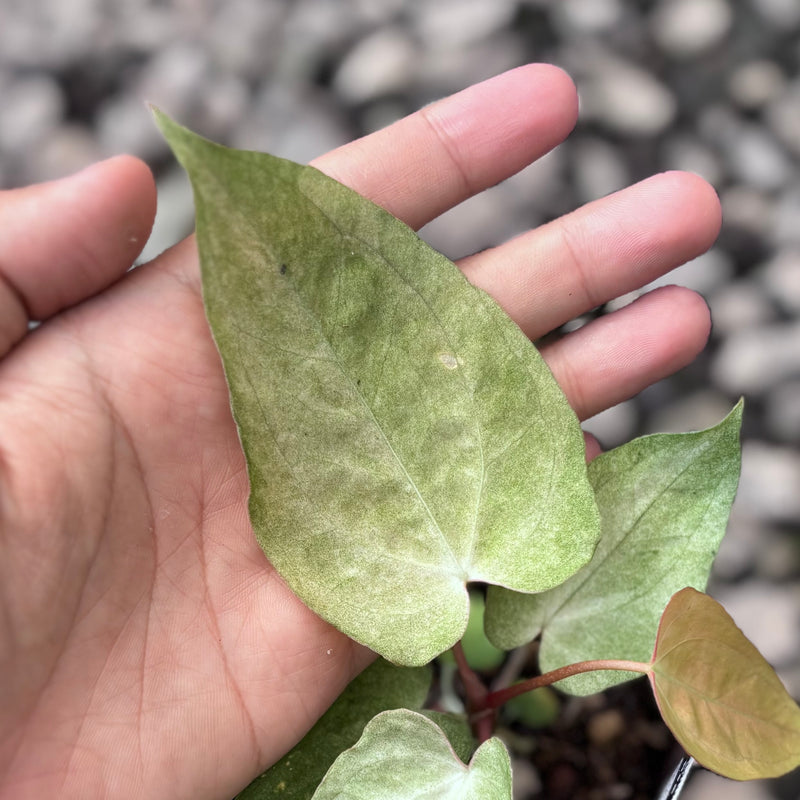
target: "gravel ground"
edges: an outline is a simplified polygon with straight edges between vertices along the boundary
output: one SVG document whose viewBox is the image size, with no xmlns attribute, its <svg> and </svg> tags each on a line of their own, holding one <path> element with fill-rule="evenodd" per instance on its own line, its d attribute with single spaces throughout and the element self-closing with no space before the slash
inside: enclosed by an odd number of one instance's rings
<svg viewBox="0 0 800 800">
<path fill-rule="evenodd" d="M 423 234 L 452 258 L 482 248 L 655 172 L 673 168 L 696 171 L 714 184 L 722 199 L 726 223 L 716 247 L 669 278 L 703 292 L 713 310 L 714 332 L 710 346 L 694 366 L 588 423 L 607 447 L 641 433 L 702 427 L 719 420 L 741 394 L 747 396 L 742 483 L 730 528 L 717 564 L 712 590 L 776 667 L 794 695 L 800 697 L 800 293 L 800 1 L 791 0 L 436 0 L 0 0 L 0 186 L 9 187 L 65 174 L 102 157 L 123 151 L 138 154 L 152 165 L 158 177 L 160 212 L 146 258 L 158 253 L 190 229 L 192 214 L 188 184 L 169 156 L 142 102 L 147 99 L 211 138 L 304 161 L 470 83 L 527 61 L 548 61 L 564 67 L 578 82 L 582 119 L 569 141 L 530 169 L 430 224 Z M 797 779 L 723 786 L 718 777 L 700 773 L 683 796 L 696 800 L 727 791 L 731 800 L 800 797 Z"/>
</svg>

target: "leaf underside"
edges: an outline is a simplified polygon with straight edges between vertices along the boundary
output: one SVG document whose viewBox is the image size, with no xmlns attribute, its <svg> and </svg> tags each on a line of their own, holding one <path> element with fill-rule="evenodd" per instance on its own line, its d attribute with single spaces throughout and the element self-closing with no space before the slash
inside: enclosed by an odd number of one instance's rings
<svg viewBox="0 0 800 800">
<path fill-rule="evenodd" d="M 688 588 L 677 593 L 664 611 L 653 656 L 651 682 L 663 718 L 685 750 L 704 766 L 727 777 L 740 780 L 777 777 L 800 766 L 800 708 L 788 693 L 772 668 L 739 629 L 721 605 L 707 595 Z"/>
<path fill-rule="evenodd" d="M 237 795 L 236 800 L 271 800 L 277 796 L 285 800 L 310 800 L 328 769 L 340 753 L 355 744 L 369 721 L 381 711 L 398 708 L 420 709 L 427 698 L 431 680 L 431 671 L 425 667 L 408 668 L 398 667 L 380 658 L 355 678 L 335 702 L 306 735 L 290 752 Z M 453 721 L 454 733 L 458 736 L 458 729 Z"/>
<path fill-rule="evenodd" d="M 511 771 L 508 753 L 498 738 L 490 739 L 480 746 L 467 767 L 458 759 L 441 729 L 423 715 L 409 710 L 386 711 L 370 721 L 357 745 L 340 755 L 313 796 L 313 800 L 511 800 Z"/>
<path fill-rule="evenodd" d="M 559 587 L 538 595 L 524 595 L 493 587 L 489 589 L 485 621 L 488 637 L 497 645 L 508 650 L 531 640 L 541 633 L 540 666 L 544 672 L 575 662 L 594 659 L 623 659 L 647 662 L 651 656 L 660 614 L 671 596 L 686 585 L 703 590 L 725 529 L 738 481 L 740 465 L 739 433 L 742 414 L 741 402 L 720 424 L 705 431 L 682 434 L 660 434 L 642 437 L 598 457 L 588 467 L 601 515 L 602 536 L 590 563 Z M 577 695 L 591 694 L 640 675 L 621 671 L 595 671 L 558 682 L 558 689 Z"/>
<path fill-rule="evenodd" d="M 316 170 L 263 154 L 231 150 L 197 137 L 157 112 L 158 123 L 193 183 L 206 313 L 224 365 L 251 482 L 250 515 L 258 541 L 275 567 L 303 601 L 339 629 L 398 664 L 424 664 L 456 642 L 465 629 L 468 613 L 467 581 L 482 581 L 534 593 L 559 584 L 590 559 L 600 530 L 597 511 L 585 472 L 583 440 L 577 420 L 537 350 L 487 295 L 471 286 L 451 262 L 431 249 L 393 216 Z"/>
</svg>

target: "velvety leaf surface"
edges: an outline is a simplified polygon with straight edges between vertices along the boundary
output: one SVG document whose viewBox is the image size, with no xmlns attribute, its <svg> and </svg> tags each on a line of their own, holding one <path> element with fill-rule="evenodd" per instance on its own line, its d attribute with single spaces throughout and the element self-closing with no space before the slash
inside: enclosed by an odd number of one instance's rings
<svg viewBox="0 0 800 800">
<path fill-rule="evenodd" d="M 431 680 L 430 670 L 422 667 L 412 668 L 398 667 L 380 658 L 353 680 L 338 699 L 309 732 L 287 755 L 259 777 L 237 796 L 237 800 L 271 800 L 277 796 L 285 800 L 309 800 L 329 768 L 339 754 L 356 743 L 368 722 L 381 711 L 399 708 L 421 708 L 427 696 Z M 449 721 L 461 747 L 462 732 L 455 721 Z"/>
<path fill-rule="evenodd" d="M 443 731 L 456 755 L 462 762 L 466 763 L 470 760 L 476 749 L 476 742 L 466 716 L 460 714 L 423 709 L 419 712 L 438 726 Z"/>
<path fill-rule="evenodd" d="M 477 749 L 468 767 L 457 757 L 442 730 L 425 716 L 408 710 L 384 711 L 367 725 L 359 742 L 336 760 L 312 798 L 320 800 L 511 800 L 511 771 L 508 753 L 498 738 L 490 739 Z"/>
<path fill-rule="evenodd" d="M 471 286 L 453 264 L 421 241 L 412 230 L 381 209 L 316 170 L 263 154 L 230 150 L 205 141 L 158 114 L 159 124 L 193 183 L 206 312 L 222 357 L 251 480 L 250 516 L 261 547 L 295 592 L 315 611 L 354 638 L 399 664 L 423 664 L 458 641 L 468 621 L 467 581 L 495 583 L 523 591 L 538 591 L 557 585 L 590 559 L 600 530 L 597 511 L 585 473 L 583 440 L 575 416 L 535 348 L 487 295 Z"/>
<path fill-rule="evenodd" d="M 524 595 L 490 587 L 485 620 L 487 634 L 496 645 L 508 649 L 530 641 L 541 632 L 540 667 L 543 672 L 584 660 L 615 658 L 648 662 L 662 610 L 673 593 L 685 586 L 705 588 L 710 568 L 724 534 L 740 471 L 739 433 L 742 414 L 741 402 L 722 423 L 705 431 L 682 434 L 661 434 L 642 437 L 596 458 L 588 467 L 601 515 L 603 535 L 589 564 L 558 588 L 538 595 Z M 558 688 L 574 694 L 591 694 L 639 675 L 620 671 L 596 671 L 558 682 Z"/>
<path fill-rule="evenodd" d="M 781 776 L 800 765 L 800 709 L 784 687 L 772 668 L 739 629 L 721 605 L 707 595 L 688 588 L 677 593 L 664 611 L 653 656 L 651 680 L 662 716 L 684 749 L 704 766 L 725 776 L 740 780 Z"/>
</svg>

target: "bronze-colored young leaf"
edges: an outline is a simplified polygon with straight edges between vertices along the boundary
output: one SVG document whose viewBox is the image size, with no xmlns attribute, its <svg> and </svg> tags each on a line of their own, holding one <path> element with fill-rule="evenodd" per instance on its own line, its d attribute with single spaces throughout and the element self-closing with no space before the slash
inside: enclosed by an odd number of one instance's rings
<svg viewBox="0 0 800 800">
<path fill-rule="evenodd" d="M 206 312 L 225 367 L 251 481 L 250 514 L 257 538 L 267 556 L 301 599 L 344 632 L 399 664 L 424 664 L 459 640 L 468 620 L 467 581 L 482 581 L 533 593 L 556 586 L 589 560 L 599 535 L 599 517 L 585 472 L 583 440 L 576 417 L 536 349 L 487 295 L 471 286 L 456 267 L 390 214 L 314 169 L 263 154 L 231 150 L 208 142 L 157 114 L 159 125 L 193 182 Z"/>
<path fill-rule="evenodd" d="M 399 708 L 420 709 L 427 696 L 431 680 L 430 668 L 399 668 L 379 658 L 355 679 L 308 733 L 289 753 L 255 780 L 237 796 L 236 800 L 271 800 L 276 797 L 286 800 L 310 800 L 326 772 L 339 754 L 356 744 L 368 722 L 382 711 Z M 447 720 L 461 742 L 466 741 L 456 720 Z M 468 745 L 461 744 L 461 753 L 469 749 Z"/>
<path fill-rule="evenodd" d="M 727 777 L 741 780 L 781 776 L 800 765 L 800 708 L 788 693 L 772 668 L 739 629 L 721 605 L 708 596 L 686 587 L 671 598 L 662 616 L 653 657 L 650 679 L 663 718 L 685 750 L 704 766 Z"/>
<path fill-rule="evenodd" d="M 740 402 L 722 422 L 706 431 L 678 434 L 660 434 L 642 437 L 597 457 L 588 468 L 601 516 L 603 533 L 591 562 L 563 584 L 542 594 L 526 595 L 494 587 L 489 588 L 485 622 L 490 641 L 509 650 L 535 638 L 541 631 L 540 668 L 545 672 L 579 661 L 608 658 L 647 661 L 652 652 L 658 620 L 669 598 L 682 587 L 705 588 L 712 562 L 724 534 L 740 471 L 739 433 L 743 410 Z M 624 671 L 598 671 L 575 676 L 558 683 L 559 690 L 584 696 L 638 676 Z"/>
</svg>

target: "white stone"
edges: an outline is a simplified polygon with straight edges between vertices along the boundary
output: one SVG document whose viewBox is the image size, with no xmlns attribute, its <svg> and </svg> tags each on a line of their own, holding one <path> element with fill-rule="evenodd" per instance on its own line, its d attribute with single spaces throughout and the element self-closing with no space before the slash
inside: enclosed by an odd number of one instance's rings
<svg viewBox="0 0 800 800">
<path fill-rule="evenodd" d="M 759 272 L 769 294 L 778 305 L 790 313 L 800 313 L 800 246 L 782 248 L 774 257 L 760 267 Z"/>
<path fill-rule="evenodd" d="M 782 32 L 800 26 L 800 4 L 795 0 L 751 0 L 753 4 L 762 17 L 776 28 Z"/>
<path fill-rule="evenodd" d="M 779 586 L 758 580 L 752 580 L 741 585 L 719 588 L 714 592 L 716 598 L 722 604 L 738 626 L 773 666 L 787 664 L 797 658 L 800 647 L 800 585 Z"/>
<path fill-rule="evenodd" d="M 556 23 L 566 36 L 578 32 L 585 34 L 597 34 L 610 30 L 619 23 L 624 12 L 623 4 L 618 0 L 563 0 L 552 5 L 552 12 Z"/>
<path fill-rule="evenodd" d="M 707 296 L 712 318 L 714 337 L 724 337 L 746 329 L 762 326 L 774 320 L 776 312 L 761 283 L 751 279 L 740 279 L 720 286 Z"/>
<path fill-rule="evenodd" d="M 154 258 L 191 232 L 194 220 L 194 209 L 191 185 L 187 176 L 183 169 L 175 165 L 157 180 L 157 214 L 151 235 L 138 260 L 139 263 L 144 263 Z"/>
<path fill-rule="evenodd" d="M 436 48 L 463 47 L 481 40 L 506 27 L 512 20 L 516 11 L 516 2 L 509 0 L 439 0 L 435 2 L 424 2 L 415 4 L 412 21 L 418 34 L 427 47 Z"/>
<path fill-rule="evenodd" d="M 677 134 L 668 138 L 664 145 L 663 166 L 665 170 L 680 170 L 694 173 L 702 177 L 713 185 L 718 185 L 723 181 L 724 171 L 719 154 L 715 148 L 701 141 L 694 136 Z"/>
<path fill-rule="evenodd" d="M 389 94 L 407 90 L 415 75 L 418 56 L 416 47 L 404 30 L 396 27 L 382 28 L 358 42 L 343 60 L 335 76 L 333 84 L 337 93 L 349 103 L 361 103 Z"/>
<path fill-rule="evenodd" d="M 745 440 L 742 449 L 742 470 L 736 502 L 745 512 L 762 520 L 796 524 L 800 519 L 800 453 L 793 447 L 772 444 L 757 440 Z"/>
<path fill-rule="evenodd" d="M 661 0 L 651 16 L 650 26 L 654 39 L 664 51 L 673 56 L 684 58 L 695 56 L 708 50 L 721 42 L 726 36 L 731 28 L 733 17 L 730 5 L 724 0 Z"/>
<path fill-rule="evenodd" d="M 718 424 L 730 413 L 732 406 L 730 399 L 721 393 L 712 389 L 704 389 L 678 398 L 653 414 L 648 421 L 647 433 L 679 433 L 703 430 Z"/>
<path fill-rule="evenodd" d="M 727 800 L 773 800 L 773 796 L 764 783 L 759 781 L 738 782 L 729 780 L 711 772 L 700 769 L 696 769 L 690 778 L 686 789 L 680 794 L 680 800 L 709 800 L 723 797 Z"/>
<path fill-rule="evenodd" d="M 571 142 L 572 156 L 573 181 L 577 192 L 579 202 L 584 203 L 606 196 L 627 186 L 631 181 L 631 176 L 626 163 L 619 150 L 606 140 L 592 137 L 582 137 Z"/>
<path fill-rule="evenodd" d="M 639 136 L 653 136 L 663 131 L 670 125 L 677 111 L 677 103 L 672 91 L 648 71 L 629 62 L 602 54 L 593 59 L 594 64 L 585 63 L 586 73 L 578 82 L 581 105 L 581 115 L 585 119 L 598 121 L 612 130 L 628 135 Z"/>
<path fill-rule="evenodd" d="M 779 247 L 788 246 L 800 246 L 800 183 L 792 182 L 778 198 L 775 209 L 772 230 L 770 236 L 772 243 Z"/>
<path fill-rule="evenodd" d="M 765 118 L 770 130 L 795 157 L 800 157 L 800 80 L 796 80 L 787 86 L 785 91 L 774 98 L 765 110 Z"/>
<path fill-rule="evenodd" d="M 779 383 L 800 373 L 800 322 L 790 322 L 750 329 L 743 329 L 731 334 L 722 344 L 712 363 L 711 373 L 715 383 L 732 394 L 761 394 Z"/>
<path fill-rule="evenodd" d="M 58 84 L 49 76 L 42 74 L 17 79 L 8 82 L 2 93 L 2 112 L 0 112 L 0 151 L 15 155 L 34 147 L 59 124 L 64 110 L 64 98 Z"/>
<path fill-rule="evenodd" d="M 775 62 L 767 59 L 759 59 L 746 62 L 736 67 L 728 82 L 728 90 L 731 97 L 739 106 L 747 110 L 756 110 L 778 97 L 785 87 L 786 81 L 783 71 Z"/>
<path fill-rule="evenodd" d="M 794 167 L 790 159 L 780 145 L 768 132 L 758 125 L 744 125 L 729 138 L 725 148 L 729 171 L 742 182 L 750 186 L 770 191 L 778 190 L 789 182 L 794 173 Z"/>
<path fill-rule="evenodd" d="M 718 247 L 713 248 L 652 281 L 643 288 L 643 292 L 664 286 L 675 285 L 684 286 L 702 294 L 707 294 L 728 281 L 733 272 L 733 265 L 730 257 L 725 251 Z"/>
<path fill-rule="evenodd" d="M 722 217 L 726 225 L 739 228 L 760 237 L 768 237 L 771 233 L 775 223 L 775 202 L 765 191 L 741 184 L 734 184 L 720 193 L 720 198 L 722 209 Z"/>
<path fill-rule="evenodd" d="M 800 378 L 785 382 L 774 389 L 767 395 L 764 412 L 764 419 L 768 432 L 778 440 L 784 442 L 800 443 Z"/>
</svg>

